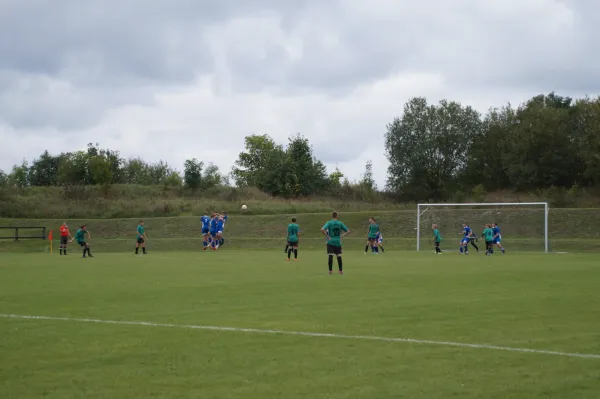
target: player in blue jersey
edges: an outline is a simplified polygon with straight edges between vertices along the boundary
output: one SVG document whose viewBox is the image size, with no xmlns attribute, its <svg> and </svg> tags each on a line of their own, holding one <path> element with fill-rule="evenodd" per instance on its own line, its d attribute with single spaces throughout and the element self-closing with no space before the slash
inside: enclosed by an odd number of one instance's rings
<svg viewBox="0 0 600 399">
<path fill-rule="evenodd" d="M 468 245 L 470 242 L 472 238 L 473 234 L 471 229 L 467 223 L 463 224 L 463 236 L 460 242 L 460 254 L 463 254 L 468 255 Z"/>
<path fill-rule="evenodd" d="M 384 248 L 382 245 L 383 239 L 383 237 L 381 233 L 382 232 L 378 232 L 376 240 L 378 247 L 381 251 L 382 253 L 385 252 Z M 373 248 L 372 250 L 374 252 L 375 252 Z"/>
<path fill-rule="evenodd" d="M 203 250 L 206 251 L 208 247 L 209 243 L 210 222 L 210 218 L 208 210 L 204 210 L 204 214 L 201 218 L 201 223 L 202 225 L 201 230 L 203 241 Z"/>
<path fill-rule="evenodd" d="M 505 250 L 501 244 L 501 235 L 500 228 L 496 223 L 492 223 L 492 231 L 494 235 L 493 239 L 492 252 L 493 254 L 493 245 L 497 246 L 501 251 L 504 255 L 505 251 Z"/>
<path fill-rule="evenodd" d="M 225 240 L 223 235 L 224 231 L 224 228 L 228 218 L 227 211 L 224 211 L 222 215 L 222 224 L 220 241 L 219 245 L 221 246 L 224 244 Z"/>
<path fill-rule="evenodd" d="M 209 226 L 210 242 L 211 250 L 215 251 L 217 248 L 217 243 L 218 223 L 218 219 L 216 214 L 212 212 Z"/>
<path fill-rule="evenodd" d="M 222 216 L 221 215 L 217 215 L 217 222 L 216 229 L 217 227 L 217 232 L 216 241 L 217 239 L 216 247 L 217 249 L 221 246 L 223 242 L 223 238 L 224 220 Z"/>
</svg>

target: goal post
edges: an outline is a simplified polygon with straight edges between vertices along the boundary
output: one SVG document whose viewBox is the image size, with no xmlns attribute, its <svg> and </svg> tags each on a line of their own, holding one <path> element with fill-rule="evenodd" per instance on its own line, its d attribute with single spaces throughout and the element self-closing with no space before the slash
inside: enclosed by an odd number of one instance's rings
<svg viewBox="0 0 600 399">
<path fill-rule="evenodd" d="M 548 218 L 549 212 L 549 206 L 547 202 L 522 202 L 516 203 L 422 203 L 417 205 L 416 227 L 417 233 L 416 250 L 420 252 L 422 235 L 430 242 L 434 236 L 422 224 L 426 222 L 429 228 L 433 224 L 439 224 L 444 241 L 451 240 L 453 235 L 458 236 L 463 223 L 468 223 L 476 232 L 480 232 L 484 223 L 498 223 L 503 236 L 512 237 L 523 240 L 528 239 L 539 242 L 543 235 L 544 252 L 549 252 L 549 222 Z"/>
</svg>

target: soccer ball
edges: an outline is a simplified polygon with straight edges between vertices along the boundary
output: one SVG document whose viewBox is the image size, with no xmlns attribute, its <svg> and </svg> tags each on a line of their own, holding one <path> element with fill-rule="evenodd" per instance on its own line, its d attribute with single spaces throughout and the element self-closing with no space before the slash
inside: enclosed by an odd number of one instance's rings
<svg viewBox="0 0 600 399">
<path fill-rule="evenodd" d="M 247 210 L 247 206 L 246 205 L 242 205 L 242 210 Z"/>
</svg>

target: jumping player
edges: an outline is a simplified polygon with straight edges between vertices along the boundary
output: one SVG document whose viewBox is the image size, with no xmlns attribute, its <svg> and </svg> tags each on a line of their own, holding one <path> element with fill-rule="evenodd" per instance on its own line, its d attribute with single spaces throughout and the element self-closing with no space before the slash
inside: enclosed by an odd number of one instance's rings
<svg viewBox="0 0 600 399">
<path fill-rule="evenodd" d="M 86 225 L 82 225 L 78 231 L 76 232 L 75 237 L 70 241 L 76 240 L 78 244 L 82 247 L 83 247 L 83 258 L 86 258 L 86 252 L 89 257 L 93 257 L 92 253 L 91 255 L 89 244 L 86 242 L 85 238 L 86 232 L 87 234 L 87 238 L 91 240 L 91 236 L 90 233 L 87 229 Z"/>
<path fill-rule="evenodd" d="M 440 234 L 439 229 L 437 224 L 433 224 L 432 227 L 434 239 L 435 251 L 436 254 L 441 254 L 442 252 L 440 248 L 440 245 L 442 238 Z"/>
<path fill-rule="evenodd" d="M 215 213 L 211 213 L 210 228 L 210 236 L 211 250 L 216 251 L 218 247 L 217 246 L 218 221 L 218 219 Z"/>
<path fill-rule="evenodd" d="M 292 223 L 288 225 L 287 234 L 287 249 L 288 247 L 287 255 L 287 261 L 290 261 L 292 252 L 294 253 L 294 260 L 297 261 L 298 255 L 299 233 L 300 229 L 298 224 L 296 223 L 297 219 L 295 217 L 291 219 Z"/>
<path fill-rule="evenodd" d="M 342 255 L 342 238 L 351 231 L 345 226 L 345 224 L 338 220 L 338 212 L 332 212 L 332 220 L 326 222 L 321 231 L 325 236 L 327 240 L 328 266 L 329 270 L 329 274 L 332 274 L 333 260 L 334 254 L 337 258 L 338 266 L 339 270 L 339 274 L 343 274 Z"/>
<path fill-rule="evenodd" d="M 68 226 L 67 222 L 65 220 L 61 226 L 59 230 L 60 230 L 60 255 L 67 255 L 67 246 L 69 242 L 69 238 L 71 238 L 71 242 L 73 237 L 71 235 Z"/>
<path fill-rule="evenodd" d="M 365 255 L 368 251 L 370 245 L 376 255 L 378 252 L 377 236 L 379 233 L 379 226 L 376 222 L 375 218 L 371 217 L 369 220 L 369 225 L 367 233 L 367 242 L 365 248 Z"/>
<path fill-rule="evenodd" d="M 497 246 L 501 251 L 504 255 L 505 251 L 505 250 L 501 244 L 501 235 L 500 228 L 496 223 L 492 223 L 492 230 L 494 235 L 493 240 L 493 244 Z M 492 246 L 492 254 L 493 252 L 493 245 Z"/>
<path fill-rule="evenodd" d="M 224 220 L 222 216 L 221 215 L 217 215 L 217 242 L 216 246 L 217 250 L 224 242 L 223 238 Z"/>
<path fill-rule="evenodd" d="M 204 210 L 204 214 L 201 218 L 200 217 L 202 226 L 201 228 L 201 232 L 203 240 L 203 251 L 206 251 L 208 247 L 209 243 L 209 238 L 210 222 L 211 218 L 208 215 L 208 210 Z"/>
<path fill-rule="evenodd" d="M 470 242 L 471 246 L 472 246 L 477 250 L 475 251 L 479 252 L 479 248 L 478 247 L 475 243 L 477 240 L 477 235 L 471 230 Z"/>
<path fill-rule="evenodd" d="M 225 240 L 223 236 L 224 231 L 224 227 L 228 219 L 227 211 L 223 211 L 222 217 L 223 223 L 223 225 L 221 231 L 221 235 L 220 246 L 222 246 L 224 244 Z"/>
<path fill-rule="evenodd" d="M 490 224 L 486 224 L 484 227 L 483 234 L 485 240 L 486 248 L 486 256 L 488 256 L 492 254 L 493 242 L 494 236 L 493 231 Z"/>
<path fill-rule="evenodd" d="M 147 239 L 147 238 L 145 234 L 144 222 L 142 219 L 137 227 L 136 234 L 136 241 L 135 254 L 137 255 L 139 252 L 139 247 L 143 248 L 142 249 L 142 252 L 145 256 L 146 252 L 146 247 L 145 247 Z"/>
<path fill-rule="evenodd" d="M 377 243 L 377 247 L 381 250 L 382 253 L 385 252 L 384 248 L 382 245 L 383 239 L 383 237 L 380 231 L 377 235 L 377 240 L 376 238 Z M 374 249 L 371 250 L 374 251 Z"/>
<path fill-rule="evenodd" d="M 471 240 L 472 235 L 472 231 L 467 223 L 463 224 L 463 238 L 461 239 L 460 246 L 460 254 L 463 254 L 468 255 L 468 245 Z"/>
</svg>

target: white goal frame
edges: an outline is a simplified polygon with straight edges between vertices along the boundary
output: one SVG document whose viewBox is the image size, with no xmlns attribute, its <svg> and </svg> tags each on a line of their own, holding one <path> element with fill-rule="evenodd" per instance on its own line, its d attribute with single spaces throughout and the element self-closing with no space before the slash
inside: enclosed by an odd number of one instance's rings
<svg viewBox="0 0 600 399">
<path fill-rule="evenodd" d="M 421 216 L 429 207 L 479 207 L 486 206 L 484 207 L 497 206 L 544 206 L 544 235 L 545 253 L 549 252 L 548 220 L 549 214 L 549 206 L 548 202 L 521 202 L 519 203 L 419 203 L 417 209 L 417 218 L 416 223 L 417 237 L 416 250 L 420 251 L 420 236 L 421 230 L 420 226 Z M 421 210 L 422 206 L 426 209 L 422 212 Z"/>
</svg>

